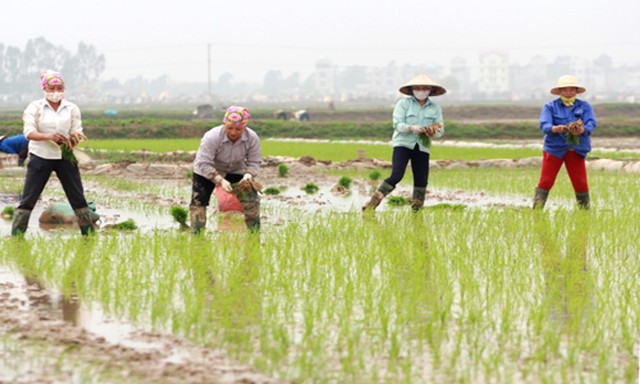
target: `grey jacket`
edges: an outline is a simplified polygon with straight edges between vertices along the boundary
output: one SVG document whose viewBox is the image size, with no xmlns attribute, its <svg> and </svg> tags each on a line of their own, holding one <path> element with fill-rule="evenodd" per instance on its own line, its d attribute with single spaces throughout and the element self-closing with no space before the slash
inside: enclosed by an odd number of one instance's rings
<svg viewBox="0 0 640 384">
<path fill-rule="evenodd" d="M 209 130 L 202 138 L 194 163 L 194 173 L 211 180 L 218 174 L 224 177 L 226 173 L 242 174 L 249 173 L 253 176 L 257 176 L 260 168 L 261 160 L 260 143 L 258 135 L 247 126 L 242 136 L 234 143 L 230 141 L 225 132 L 223 124 Z"/>
</svg>

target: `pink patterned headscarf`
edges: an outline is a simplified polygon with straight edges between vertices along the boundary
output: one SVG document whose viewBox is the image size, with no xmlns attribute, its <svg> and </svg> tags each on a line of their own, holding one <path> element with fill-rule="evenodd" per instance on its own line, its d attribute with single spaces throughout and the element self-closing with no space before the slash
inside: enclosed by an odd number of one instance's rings
<svg viewBox="0 0 640 384">
<path fill-rule="evenodd" d="M 223 121 L 225 125 L 246 126 L 248 122 L 251 118 L 249 111 L 244 107 L 238 106 L 230 106 L 226 111 L 224 116 Z"/>
<path fill-rule="evenodd" d="M 64 79 L 61 73 L 51 70 L 44 70 L 41 74 L 41 85 L 43 90 L 48 85 L 64 85 Z"/>
</svg>

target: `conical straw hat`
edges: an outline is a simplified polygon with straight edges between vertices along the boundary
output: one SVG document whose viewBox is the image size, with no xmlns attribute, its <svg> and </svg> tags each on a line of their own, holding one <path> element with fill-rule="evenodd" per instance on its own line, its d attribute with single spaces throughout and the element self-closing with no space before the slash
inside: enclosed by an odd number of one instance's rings
<svg viewBox="0 0 640 384">
<path fill-rule="evenodd" d="M 587 90 L 578 83 L 576 77 L 571 75 L 564 75 L 559 78 L 557 85 L 550 90 L 550 93 L 554 95 L 560 95 L 560 88 L 574 87 L 578 89 L 577 93 L 579 94 L 584 92 Z"/>
<path fill-rule="evenodd" d="M 446 93 L 446 89 L 438 84 L 425 74 L 420 74 L 403 85 L 399 90 L 403 94 L 411 96 L 413 95 L 412 91 L 412 87 L 420 85 L 427 86 L 431 86 L 431 91 L 429 96 L 437 96 L 442 95 Z"/>
</svg>

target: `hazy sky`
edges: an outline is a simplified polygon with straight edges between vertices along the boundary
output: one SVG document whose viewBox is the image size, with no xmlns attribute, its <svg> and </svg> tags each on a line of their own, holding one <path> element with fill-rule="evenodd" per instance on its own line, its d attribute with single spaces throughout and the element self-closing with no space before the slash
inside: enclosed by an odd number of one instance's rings
<svg viewBox="0 0 640 384">
<path fill-rule="evenodd" d="M 341 67 L 351 65 L 422 64 L 437 63 L 447 65 L 452 57 L 463 56 L 472 66 L 481 52 L 492 51 L 508 52 L 511 62 L 525 63 L 537 53 L 550 59 L 566 53 L 589 61 L 604 53 L 613 57 L 614 65 L 640 62 L 640 28 L 637 19 L 640 14 L 640 0 L 581 1 L 447 0 L 437 1 L 419 0 L 391 1 L 333 0 L 308 1 L 294 0 L 245 1 L 187 0 L 171 2 L 140 0 L 58 0 L 54 2 L 37 0 L 4 1 L 0 21 L 0 43 L 24 48 L 27 40 L 42 37 L 75 53 L 79 41 L 92 45 L 106 57 L 106 69 L 101 79 L 116 78 L 122 80 L 140 75 L 150 79 L 167 73 L 175 81 L 208 81 L 208 45 L 211 49 L 211 74 L 214 81 L 224 72 L 230 72 L 236 81 L 260 81 L 268 70 L 281 70 L 284 77 L 298 71 L 303 79 L 312 72 L 316 62 L 325 57 Z"/>
</svg>

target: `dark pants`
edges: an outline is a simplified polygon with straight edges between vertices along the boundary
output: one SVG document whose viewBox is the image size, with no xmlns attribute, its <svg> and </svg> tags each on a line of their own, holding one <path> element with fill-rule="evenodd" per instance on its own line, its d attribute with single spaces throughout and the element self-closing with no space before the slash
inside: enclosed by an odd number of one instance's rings
<svg viewBox="0 0 640 384">
<path fill-rule="evenodd" d="M 252 190 L 239 193 L 237 197 L 243 209 L 245 221 L 247 228 L 251 231 L 259 231 L 260 227 L 260 205 L 258 193 L 257 191 Z M 211 195 L 216 185 L 210 180 L 200 175 L 193 173 L 192 196 L 190 204 L 190 211 L 192 207 L 205 207 L 209 205 Z M 231 183 L 236 183 L 242 180 L 243 175 L 237 174 L 226 174 L 225 179 Z M 203 229 L 206 218 L 201 218 L 202 222 L 200 224 Z"/>
<path fill-rule="evenodd" d="M 409 160 L 411 160 L 411 168 L 413 173 L 414 183 L 414 187 L 427 187 L 429 172 L 429 153 L 420 151 L 417 143 L 416 146 L 412 149 L 400 146 L 393 148 L 392 161 L 392 172 L 389 178 L 384 181 L 394 187 L 401 181 L 404 176 Z"/>
<path fill-rule="evenodd" d="M 192 194 L 190 206 L 209 206 L 211 196 L 216 184 L 208 179 L 195 173 L 194 172 L 192 182 Z M 243 175 L 237 174 L 226 174 L 225 179 L 231 183 L 236 183 L 243 179 Z"/>
<path fill-rule="evenodd" d="M 37 202 L 44 188 L 50 177 L 51 173 L 55 171 L 70 204 L 74 210 L 87 207 L 87 203 L 85 198 L 78 165 L 64 159 L 54 160 L 44 159 L 35 155 L 31 154 L 31 159 L 28 164 L 26 173 L 24 189 L 18 209 L 32 210 Z"/>
</svg>

